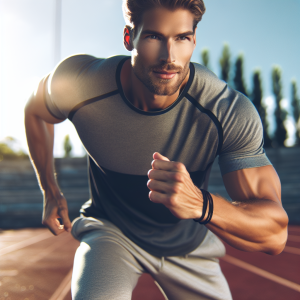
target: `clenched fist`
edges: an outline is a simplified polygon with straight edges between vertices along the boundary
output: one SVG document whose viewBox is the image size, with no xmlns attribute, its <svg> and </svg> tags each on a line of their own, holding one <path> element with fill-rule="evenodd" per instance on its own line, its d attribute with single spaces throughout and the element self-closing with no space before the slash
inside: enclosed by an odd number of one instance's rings
<svg viewBox="0 0 300 300">
<path fill-rule="evenodd" d="M 201 191 L 195 186 L 184 164 L 177 162 L 170 161 L 168 158 L 163 156 L 156 151 L 153 156 L 154 160 L 152 162 L 152 169 L 148 171 L 148 180 L 147 185 L 150 190 L 149 194 L 149 198 L 152 202 L 161 203 L 169 209 L 173 215 L 180 219 L 198 219 L 202 214 L 202 208 L 203 200 Z"/>
</svg>

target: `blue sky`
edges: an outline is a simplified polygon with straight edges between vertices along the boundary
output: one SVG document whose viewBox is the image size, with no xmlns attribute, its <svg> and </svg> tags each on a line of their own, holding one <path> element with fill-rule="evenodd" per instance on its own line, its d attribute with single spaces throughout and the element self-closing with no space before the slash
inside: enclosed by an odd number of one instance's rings
<svg viewBox="0 0 300 300">
<path fill-rule="evenodd" d="M 300 39 L 299 30 L 300 0 L 242 0 L 205 0 L 207 11 L 197 29 L 197 45 L 191 61 L 200 62 L 200 50 L 207 47 L 210 51 L 212 69 L 218 76 L 220 72 L 218 63 L 224 42 L 228 42 L 234 60 L 238 54 L 242 52 L 245 58 L 245 76 L 247 87 L 251 89 L 251 76 L 254 68 L 260 68 L 263 76 L 264 96 L 268 103 L 272 103 L 271 78 L 271 70 L 273 65 L 279 65 L 282 69 L 284 98 L 290 99 L 290 80 L 295 77 L 300 90 Z M 54 12 L 55 0 L 0 0 L 0 140 L 7 136 L 12 136 L 19 140 L 22 148 L 26 151 L 26 142 L 23 123 L 23 109 L 29 95 L 38 80 L 53 69 L 56 63 L 54 56 Z M 106 57 L 117 54 L 128 54 L 122 43 L 122 34 L 124 23 L 121 7 L 122 0 L 62 0 L 62 31 L 61 58 L 77 53 L 86 53 L 101 57 Z M 55 155 L 59 156 L 63 154 L 62 141 L 64 136 L 69 133 L 74 147 L 74 155 L 82 155 L 83 151 L 72 124 L 67 121 L 56 126 Z M 293 128 L 291 119 L 288 128 Z"/>
</svg>

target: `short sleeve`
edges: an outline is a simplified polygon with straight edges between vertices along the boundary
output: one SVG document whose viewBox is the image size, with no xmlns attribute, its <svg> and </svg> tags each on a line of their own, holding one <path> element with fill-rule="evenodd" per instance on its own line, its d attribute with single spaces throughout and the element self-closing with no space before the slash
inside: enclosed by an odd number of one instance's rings
<svg viewBox="0 0 300 300">
<path fill-rule="evenodd" d="M 243 169 L 266 166 L 271 164 L 263 148 L 263 130 L 261 120 L 256 109 L 250 100 L 242 94 L 236 91 L 230 89 L 231 101 L 227 102 L 226 112 L 223 116 L 221 123 L 223 131 L 223 143 L 221 151 L 219 155 L 219 164 L 222 175 L 238 170 Z"/>
<path fill-rule="evenodd" d="M 93 70 L 104 59 L 99 59 L 89 55 L 83 54 L 80 54 L 71 56 L 60 62 L 54 70 L 49 76 L 45 88 L 45 104 L 50 113 L 55 117 L 59 119 L 66 119 L 73 107 L 81 101 L 90 96 L 85 92 L 91 90 L 88 84 L 90 80 L 87 74 L 91 74 Z"/>
<path fill-rule="evenodd" d="M 66 117 L 59 109 L 54 101 L 53 97 L 51 97 L 51 89 L 50 85 L 51 83 L 49 77 L 49 75 L 47 79 L 45 82 L 44 88 L 45 100 L 45 104 L 47 108 L 51 115 L 58 119 L 62 119 L 60 120 L 66 119 Z"/>
</svg>

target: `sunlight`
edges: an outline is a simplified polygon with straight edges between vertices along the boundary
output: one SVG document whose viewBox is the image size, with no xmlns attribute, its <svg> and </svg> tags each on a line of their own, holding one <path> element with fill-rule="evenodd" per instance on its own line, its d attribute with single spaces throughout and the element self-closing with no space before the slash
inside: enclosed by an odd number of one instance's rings
<svg viewBox="0 0 300 300">
<path fill-rule="evenodd" d="M 286 147 L 290 147 L 294 145 L 295 141 L 295 136 L 296 130 L 293 118 L 290 116 L 289 115 L 287 119 L 284 123 L 284 125 L 288 132 L 288 138 L 285 140 L 284 144 Z"/>
</svg>

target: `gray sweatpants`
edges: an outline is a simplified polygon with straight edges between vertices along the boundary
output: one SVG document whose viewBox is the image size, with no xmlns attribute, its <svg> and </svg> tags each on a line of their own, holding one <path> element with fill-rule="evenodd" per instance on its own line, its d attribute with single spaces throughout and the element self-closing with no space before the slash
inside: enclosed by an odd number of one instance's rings
<svg viewBox="0 0 300 300">
<path fill-rule="evenodd" d="M 223 300 L 232 299 L 227 282 L 221 271 L 217 257 L 225 255 L 225 249 L 223 244 L 210 230 L 199 247 L 185 256 L 171 256 L 159 258 L 150 254 L 138 246 L 125 236 L 117 227 L 107 220 L 99 220 L 92 218 L 80 217 L 73 222 L 72 235 L 81 242 L 75 254 L 72 281 L 72 300 L 130 300 L 134 289 L 140 276 L 145 272 L 151 275 L 168 300 L 218 299 Z"/>
</svg>

